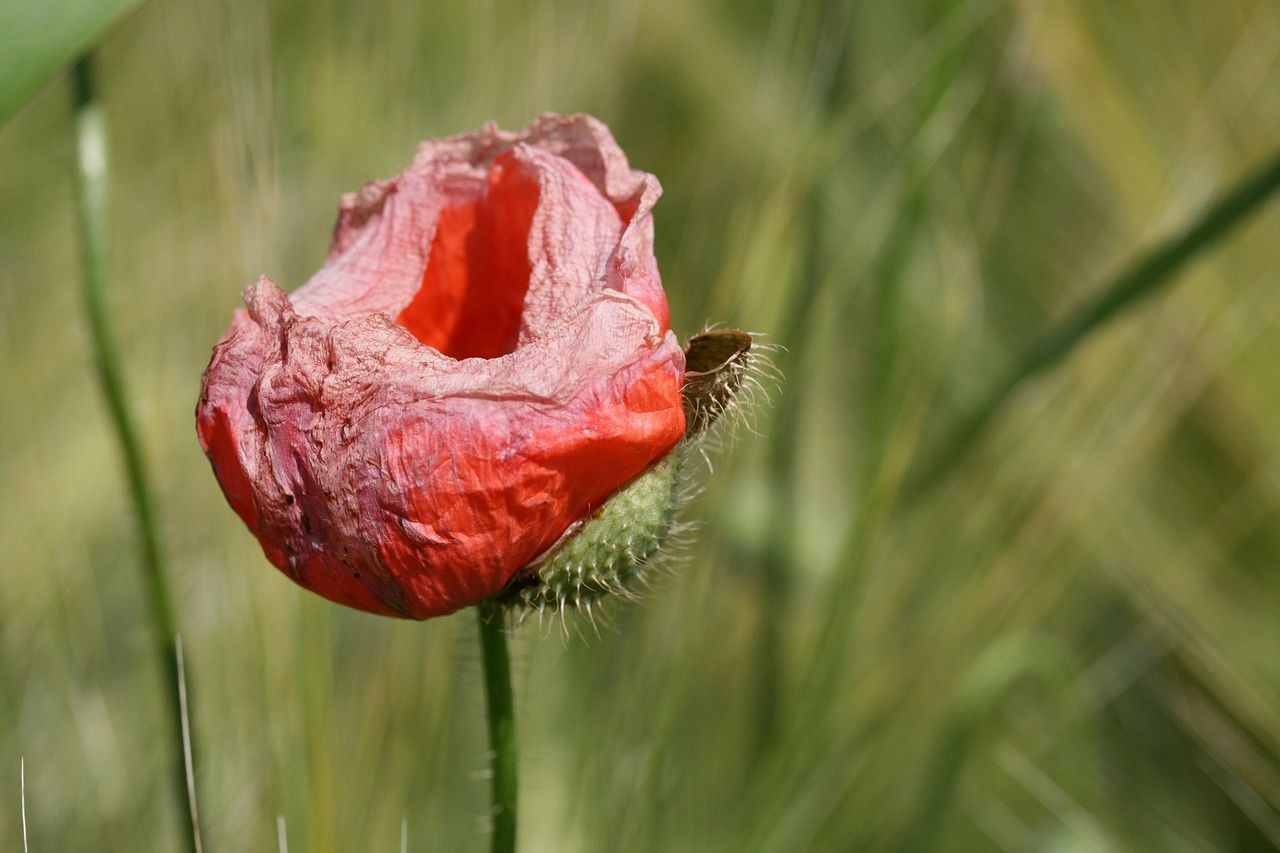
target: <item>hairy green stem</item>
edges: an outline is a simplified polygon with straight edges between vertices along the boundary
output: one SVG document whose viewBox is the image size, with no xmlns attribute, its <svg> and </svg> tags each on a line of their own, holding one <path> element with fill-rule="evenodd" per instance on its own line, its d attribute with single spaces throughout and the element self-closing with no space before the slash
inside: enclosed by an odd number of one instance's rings
<svg viewBox="0 0 1280 853">
<path fill-rule="evenodd" d="M 1025 382 L 1058 364 L 1089 336 L 1149 296 L 1168 286 L 1188 262 L 1227 234 L 1280 189 L 1280 151 L 1258 169 L 1245 177 L 1185 228 L 1130 264 L 1081 310 L 1041 336 L 963 419 L 935 446 L 936 451 L 915 469 L 904 490 L 907 500 L 919 498 L 943 480 L 970 451 L 983 431 L 1011 395 Z"/>
<path fill-rule="evenodd" d="M 483 665 L 488 726 L 491 751 L 492 853 L 511 853 L 515 850 L 517 802 L 517 758 L 513 695 L 510 674 L 510 661 L 501 605 L 484 601 L 477 609 Z"/>
<path fill-rule="evenodd" d="M 108 176 L 105 136 L 101 111 L 96 93 L 91 55 L 85 55 L 73 68 L 73 102 L 76 136 L 76 198 L 82 258 L 82 294 L 97 374 L 123 461 L 130 500 L 136 524 L 143 573 L 148 596 L 150 627 L 159 671 L 165 688 L 169 722 L 172 794 L 182 806 L 193 830 L 186 847 L 194 852 L 199 848 L 194 789 L 189 792 L 186 773 L 180 687 L 172 673 L 177 654 L 175 625 L 149 481 L 109 317 L 107 291 L 109 237 L 107 223 Z"/>
</svg>

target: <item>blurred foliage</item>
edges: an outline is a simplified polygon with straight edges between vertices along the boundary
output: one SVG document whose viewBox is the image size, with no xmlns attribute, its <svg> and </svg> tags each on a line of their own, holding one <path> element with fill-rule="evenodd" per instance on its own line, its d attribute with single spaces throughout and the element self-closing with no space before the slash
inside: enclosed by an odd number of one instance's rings
<svg viewBox="0 0 1280 853">
<path fill-rule="evenodd" d="M 140 4 L 141 0 L 57 0 L 51 3 L 31 3 L 7 2 L 0 5 L 0 125 L 4 124 L 39 88 L 99 40 L 114 23 Z"/>
<path fill-rule="evenodd" d="M 486 751 L 472 613 L 415 625 L 348 612 L 301 592 L 270 567 L 219 494 L 191 426 L 199 373 L 246 285 L 262 272 L 295 287 L 321 262 L 339 193 L 402 168 L 418 140 L 495 121 L 518 127 L 542 110 L 593 112 L 608 122 L 636 165 L 662 178 L 657 245 L 678 331 L 717 319 L 772 334 L 787 379 L 775 404 L 723 459 L 691 514 L 706 521 L 688 558 L 644 606 L 620 608 L 600 638 L 526 626 L 515 641 L 525 850 L 1272 850 L 1280 844 L 1280 298 L 1274 283 L 1280 211 L 1267 211 L 1199 261 L 1174 290 L 1085 342 L 1062 367 L 1021 390 L 953 474 L 919 502 L 896 500 L 911 457 L 944 433 L 1039 332 L 1089 300 L 1109 276 L 1265 157 L 1280 135 L 1280 8 L 1265 0 L 743 2 L 338 2 L 153 0 L 108 38 L 99 55 L 113 176 L 113 306 L 157 487 L 178 615 L 194 680 L 197 775 L 208 850 L 274 850 L 278 814 L 294 851 L 398 850 L 404 820 L 410 850 L 482 850 Z M 182 825 L 168 805 L 162 693 L 146 652 L 145 602 L 118 460 L 95 386 L 77 298 L 70 111 L 64 80 L 49 87 L 0 131 L 0 542 L 0 848 L 19 849 L 18 758 L 25 755 L 32 850 L 156 850 L 174 848 Z"/>
</svg>

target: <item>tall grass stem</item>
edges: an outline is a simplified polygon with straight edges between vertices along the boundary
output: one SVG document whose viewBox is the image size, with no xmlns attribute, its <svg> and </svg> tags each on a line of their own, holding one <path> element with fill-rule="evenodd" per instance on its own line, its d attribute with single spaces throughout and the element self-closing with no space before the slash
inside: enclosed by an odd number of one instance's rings
<svg viewBox="0 0 1280 853">
<path fill-rule="evenodd" d="M 148 598 L 148 612 L 155 657 L 165 689 L 170 736 L 171 789 L 193 826 L 198 826 L 194 794 L 188 794 L 182 715 L 183 696 L 169 669 L 177 656 L 175 625 L 151 490 L 142 448 L 130 403 L 108 309 L 108 264 L 109 254 L 107 149 L 102 111 L 95 84 L 92 54 L 77 60 L 72 75 L 76 149 L 76 200 L 82 261 L 82 297 L 98 379 L 121 454 L 140 547 L 141 566 Z M 200 851 L 196 835 L 191 835 L 186 846 L 193 853 Z"/>
<path fill-rule="evenodd" d="M 29 849 L 28 844 L 28 836 L 25 793 L 25 757 L 20 757 L 20 807 L 23 848 L 24 853 L 28 853 Z"/>
<path fill-rule="evenodd" d="M 194 766 L 194 760 L 192 752 L 190 719 L 187 698 L 185 662 L 181 634 L 174 636 L 177 684 L 183 742 L 183 755 L 187 800 L 191 819 L 192 839 L 196 853 L 203 853 L 202 839 L 199 825 Z"/>
</svg>

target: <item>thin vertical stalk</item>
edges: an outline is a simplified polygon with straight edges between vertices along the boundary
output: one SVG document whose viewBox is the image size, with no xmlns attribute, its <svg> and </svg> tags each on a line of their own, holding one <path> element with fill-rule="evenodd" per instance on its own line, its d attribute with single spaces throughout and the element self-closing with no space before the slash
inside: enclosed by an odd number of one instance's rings
<svg viewBox="0 0 1280 853">
<path fill-rule="evenodd" d="M 29 853 L 26 810 L 25 785 L 25 758 L 23 755 L 20 759 L 20 806 L 23 847 L 24 853 Z"/>
<path fill-rule="evenodd" d="M 187 799 L 191 820 L 192 840 L 196 853 L 203 853 L 202 839 L 199 825 L 194 766 L 190 733 L 190 723 L 187 700 L 185 665 L 181 635 L 175 635 L 176 674 L 183 744 L 183 753 Z"/>
<path fill-rule="evenodd" d="M 96 92 L 91 55 L 85 55 L 73 68 L 73 102 L 76 137 L 76 199 L 82 259 L 82 295 L 97 375 L 120 450 L 139 541 L 142 572 L 148 596 L 150 629 L 161 681 L 165 685 L 170 734 L 171 790 L 193 827 L 197 825 L 194 798 L 188 796 L 180 695 L 171 668 L 177 656 L 175 627 L 150 485 L 107 308 L 108 231 L 107 218 L 108 177 L 106 143 L 101 109 Z M 195 835 L 188 838 L 186 847 L 195 853 Z"/>
<path fill-rule="evenodd" d="M 492 853 L 514 853 L 516 838 L 517 790 L 517 755 L 513 696 L 510 674 L 510 661 L 501 606 L 483 602 L 477 609 L 484 675 L 488 727 L 491 751 Z"/>
</svg>

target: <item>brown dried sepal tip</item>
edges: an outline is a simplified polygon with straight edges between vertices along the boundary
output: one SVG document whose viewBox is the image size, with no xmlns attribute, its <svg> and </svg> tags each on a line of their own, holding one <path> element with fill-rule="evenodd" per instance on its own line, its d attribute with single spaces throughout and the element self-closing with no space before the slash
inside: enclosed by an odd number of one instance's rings
<svg viewBox="0 0 1280 853">
<path fill-rule="evenodd" d="M 686 435 L 695 436 L 710 428 L 729 407 L 741 384 L 749 362 L 752 338 L 749 333 L 736 329 L 715 329 L 692 336 L 685 349 L 686 369 L 683 390 L 683 404 L 686 421 Z"/>
</svg>

